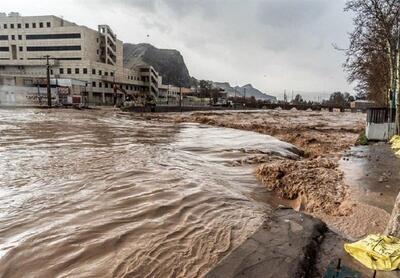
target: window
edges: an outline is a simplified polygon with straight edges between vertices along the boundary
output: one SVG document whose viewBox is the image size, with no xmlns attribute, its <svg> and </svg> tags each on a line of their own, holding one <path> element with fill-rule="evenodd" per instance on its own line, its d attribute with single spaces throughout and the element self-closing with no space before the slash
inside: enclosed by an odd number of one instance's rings
<svg viewBox="0 0 400 278">
<path fill-rule="evenodd" d="M 100 69 L 99 71 L 99 75 L 102 75 L 102 71 Z"/>
<path fill-rule="evenodd" d="M 102 88 L 102 82 L 99 82 L 99 87 Z"/>
<path fill-rule="evenodd" d="M 22 40 L 22 35 L 18 35 L 18 40 Z"/>
<path fill-rule="evenodd" d="M 111 72 L 110 75 L 111 76 L 113 77 L 114 76 L 114 72 Z"/>
<path fill-rule="evenodd" d="M 32 28 L 36 28 L 36 23 L 32 23 Z"/>
<path fill-rule="evenodd" d="M 3 27 L 5 29 L 7 29 L 8 25 L 7 27 L 7 24 L 4 24 Z"/>
<path fill-rule="evenodd" d="M 62 68 L 60 68 L 59 71 L 60 74 L 64 74 L 64 69 Z"/>
<path fill-rule="evenodd" d="M 29 29 L 29 23 L 25 23 L 25 28 Z"/>
<path fill-rule="evenodd" d="M 8 40 L 8 36 L 6 35 L 0 35 L 0 40 Z"/>
<path fill-rule="evenodd" d="M 88 73 L 88 69 L 87 68 L 83 68 L 83 74 L 87 74 Z"/>
<path fill-rule="evenodd" d="M 23 81 L 24 85 L 29 86 L 33 85 L 33 80 L 31 79 L 24 79 Z"/>
<path fill-rule="evenodd" d="M 72 69 L 71 68 L 67 68 L 67 74 L 72 74 Z"/>
<path fill-rule="evenodd" d="M 36 51 L 77 51 L 81 50 L 81 46 L 79 45 L 75 45 L 70 46 L 33 46 L 27 47 L 27 51 L 33 52 Z"/>
<path fill-rule="evenodd" d="M 105 88 L 108 88 L 109 87 L 108 83 L 105 83 Z"/>
<path fill-rule="evenodd" d="M 96 82 L 94 80 L 92 83 L 92 87 L 96 87 Z"/>
<path fill-rule="evenodd" d="M 96 70 L 94 69 L 92 69 L 92 74 L 96 74 Z"/>
<path fill-rule="evenodd" d="M 23 28 L 22 27 L 22 26 L 19 22 L 17 25 L 18 30 L 19 29 Z"/>
<path fill-rule="evenodd" d="M 21 52 L 23 52 L 23 47 L 21 45 L 19 48 L 20 53 Z"/>
<path fill-rule="evenodd" d="M 10 24 L 10 28 L 13 29 L 14 29 L 14 24 Z"/>
<path fill-rule="evenodd" d="M 79 33 L 66 33 L 64 34 L 36 34 L 26 35 L 26 39 L 29 40 L 34 40 L 51 39 L 70 39 L 81 38 L 81 34 Z"/>
<path fill-rule="evenodd" d="M 47 28 L 50 28 L 51 27 L 51 23 L 49 22 L 46 23 Z"/>
<path fill-rule="evenodd" d="M 9 47 L 0 47 L 0 52 L 9 52 Z"/>
<path fill-rule="evenodd" d="M 95 39 L 97 40 L 97 43 L 99 43 L 99 38 Z"/>
<path fill-rule="evenodd" d="M 78 57 L 74 58 L 75 57 L 64 57 L 62 58 L 57 58 L 57 60 L 62 61 L 60 60 L 71 61 L 79 61 L 82 59 Z"/>
<path fill-rule="evenodd" d="M 80 72 L 79 68 L 75 68 L 75 74 L 79 74 Z"/>
<path fill-rule="evenodd" d="M 50 73 L 52 76 L 53 74 L 53 70 L 51 68 Z"/>
<path fill-rule="evenodd" d="M 11 38 L 13 40 L 15 40 L 15 35 L 12 35 Z"/>
<path fill-rule="evenodd" d="M 43 22 L 40 22 L 39 25 L 40 28 L 43 28 L 44 27 Z"/>
<path fill-rule="evenodd" d="M 107 76 L 108 76 L 108 72 L 105 72 L 104 75 Z"/>
</svg>

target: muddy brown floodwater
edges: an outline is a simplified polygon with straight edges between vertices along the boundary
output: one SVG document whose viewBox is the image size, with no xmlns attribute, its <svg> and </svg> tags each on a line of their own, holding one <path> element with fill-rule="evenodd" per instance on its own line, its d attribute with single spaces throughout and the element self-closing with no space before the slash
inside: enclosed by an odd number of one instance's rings
<svg viewBox="0 0 400 278">
<path fill-rule="evenodd" d="M 14 110 L 0 110 L 0 277 L 203 277 L 214 264 L 256 230 L 279 201 L 253 175 L 254 168 L 241 161 L 253 161 L 254 157 L 269 154 L 277 159 L 297 157 L 295 147 L 269 136 L 251 132 L 193 124 L 146 121 L 135 116 L 109 111 L 41 110 L 18 109 Z"/>
<path fill-rule="evenodd" d="M 389 218 L 388 212 L 381 208 L 373 205 L 365 198 L 360 198 L 356 186 L 349 176 L 349 172 L 357 170 L 349 164 L 340 163 L 343 154 L 353 146 L 365 125 L 365 114 L 359 113 L 338 113 L 305 111 L 262 110 L 258 111 L 197 112 L 181 114 L 152 116 L 158 121 L 167 119 L 179 122 L 194 122 L 216 126 L 247 130 L 270 135 L 292 144 L 304 152 L 301 160 L 260 158 L 251 161 L 257 164 L 255 173 L 258 178 L 269 189 L 277 193 L 283 198 L 292 200 L 292 207 L 310 214 L 325 221 L 331 229 L 349 239 L 357 239 L 367 234 L 383 232 Z"/>
</svg>

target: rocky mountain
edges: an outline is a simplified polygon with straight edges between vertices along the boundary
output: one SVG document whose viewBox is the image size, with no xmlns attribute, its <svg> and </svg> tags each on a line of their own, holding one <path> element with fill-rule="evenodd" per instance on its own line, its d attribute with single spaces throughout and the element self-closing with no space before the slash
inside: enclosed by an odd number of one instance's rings
<svg viewBox="0 0 400 278">
<path fill-rule="evenodd" d="M 150 65 L 154 67 L 156 71 L 160 73 L 163 78 L 163 83 L 179 86 L 189 87 L 191 84 L 191 78 L 182 56 L 179 51 L 167 49 L 159 49 L 149 44 L 142 43 L 138 44 L 131 44 L 125 43 L 123 46 L 124 62 L 124 66 L 130 68 L 139 65 Z"/>
<path fill-rule="evenodd" d="M 269 95 L 266 94 L 255 88 L 250 84 L 245 85 L 241 87 L 242 86 L 237 86 L 233 87 L 227 82 L 213 82 L 213 85 L 220 88 L 225 90 L 228 94 L 228 96 L 233 97 L 235 96 L 242 97 L 246 94 L 246 97 L 255 97 L 255 99 L 260 100 L 270 101 L 272 102 L 277 101 L 277 98 L 273 96 Z"/>
</svg>

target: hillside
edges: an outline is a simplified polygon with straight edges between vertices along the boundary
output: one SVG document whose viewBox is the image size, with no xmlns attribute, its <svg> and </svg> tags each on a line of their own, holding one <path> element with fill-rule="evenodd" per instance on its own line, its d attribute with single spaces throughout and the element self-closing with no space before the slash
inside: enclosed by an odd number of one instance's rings
<svg viewBox="0 0 400 278">
<path fill-rule="evenodd" d="M 172 84 L 172 85 L 189 87 L 191 83 L 189 72 L 186 66 L 182 55 L 177 50 L 163 49 L 159 49 L 149 44 L 142 43 L 138 44 L 129 44 L 127 43 L 123 45 L 124 61 L 124 66 L 130 68 L 140 65 L 150 65 L 154 67 L 156 71 L 160 73 L 163 78 L 163 84 Z"/>
</svg>

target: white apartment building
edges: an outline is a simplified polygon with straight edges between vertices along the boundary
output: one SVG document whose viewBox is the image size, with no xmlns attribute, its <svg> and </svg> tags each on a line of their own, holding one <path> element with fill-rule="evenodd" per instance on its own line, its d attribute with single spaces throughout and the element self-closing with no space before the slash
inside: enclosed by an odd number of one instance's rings
<svg viewBox="0 0 400 278">
<path fill-rule="evenodd" d="M 97 31 L 87 27 L 78 25 L 55 16 L 21 16 L 17 13 L 4 14 L 0 12 L 0 85 L 29 86 L 41 79 L 46 78 L 46 55 L 50 55 L 51 79 L 73 79 L 85 82 L 86 86 L 85 93 L 88 103 L 103 104 L 113 104 L 113 88 L 115 84 L 128 94 L 142 92 L 158 95 L 159 74 L 150 66 L 139 66 L 134 69 L 123 68 L 123 43 L 107 25 L 99 25 Z"/>
</svg>

